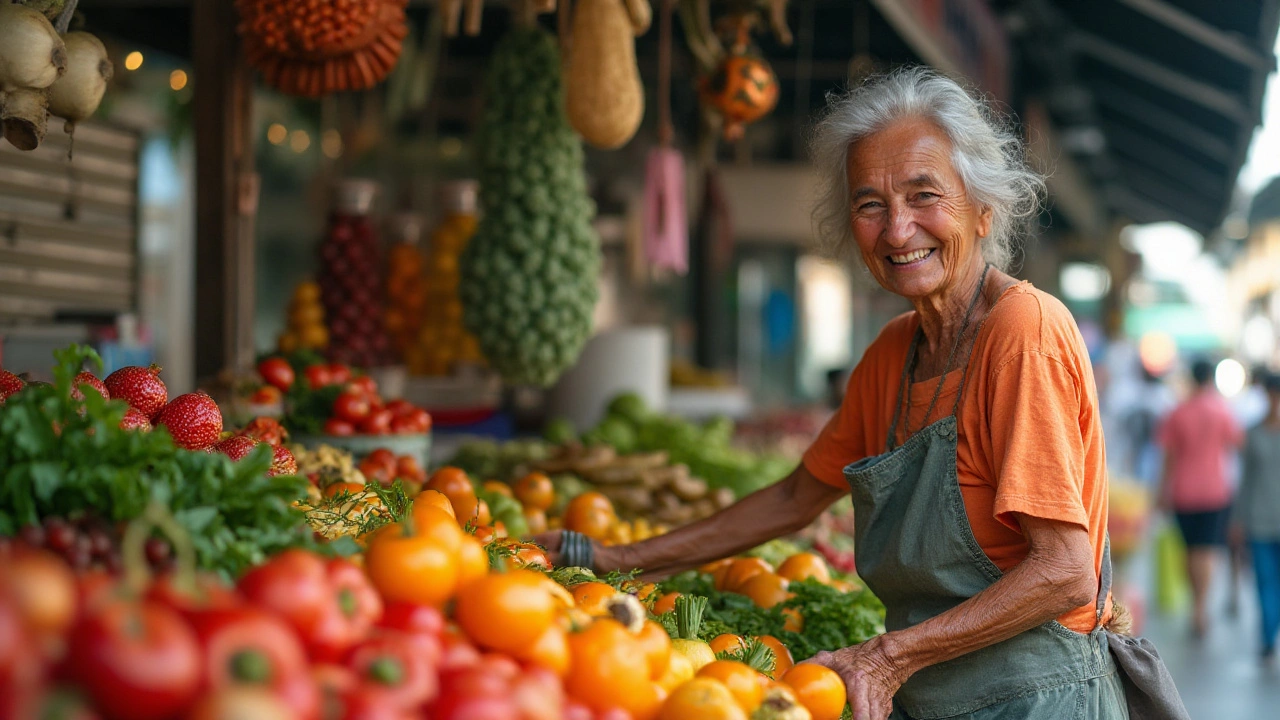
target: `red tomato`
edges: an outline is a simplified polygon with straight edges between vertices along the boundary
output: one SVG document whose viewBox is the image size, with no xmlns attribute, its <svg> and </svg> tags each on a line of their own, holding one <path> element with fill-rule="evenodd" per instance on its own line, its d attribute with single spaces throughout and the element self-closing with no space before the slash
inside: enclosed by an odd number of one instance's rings
<svg viewBox="0 0 1280 720">
<path fill-rule="evenodd" d="M 336 398 L 332 407 L 333 416 L 351 423 L 358 423 L 368 417 L 370 413 L 369 398 L 361 394 L 346 390 L 339 394 Z"/>
<path fill-rule="evenodd" d="M 439 698 L 432 708 L 432 717 L 436 720 L 493 720 L 520 717 L 510 691 L 512 677 L 483 665 L 443 672 L 441 678 L 441 692 Z"/>
<path fill-rule="evenodd" d="M 306 379 L 309 387 L 314 390 L 333 384 L 328 366 L 317 364 L 306 367 L 304 373 Z"/>
<path fill-rule="evenodd" d="M 243 599 L 238 595 L 233 587 L 227 585 L 216 575 L 201 573 L 196 576 L 196 585 L 194 593 L 184 590 L 177 582 L 174 574 L 167 574 L 157 577 L 148 588 L 145 594 L 145 599 L 168 607 L 186 616 L 190 613 L 211 608 L 229 608 L 243 605 Z"/>
<path fill-rule="evenodd" d="M 344 384 L 351 380 L 352 374 L 350 366 L 339 363 L 329 364 L 328 368 L 331 384 Z"/>
<path fill-rule="evenodd" d="M 329 418 L 325 423 L 323 431 L 325 435 L 340 436 L 350 436 L 355 434 L 355 426 L 350 422 L 336 418 Z"/>
<path fill-rule="evenodd" d="M 385 633 L 367 640 L 353 650 L 348 666 L 354 671 L 362 683 L 380 686 L 404 709 L 412 709 L 435 698 L 439 690 L 436 665 L 439 655 L 438 642 L 434 656 L 424 651 L 424 642 L 402 633 Z"/>
<path fill-rule="evenodd" d="M 176 715 L 195 699 L 201 683 L 201 656 L 196 636 L 174 611 L 154 603 L 116 600 L 105 603 L 81 619 L 69 634 L 68 674 L 92 699 L 94 707 L 108 719 L 158 720 Z"/>
<path fill-rule="evenodd" d="M 392 451 L 387 448 L 376 448 L 364 457 L 365 459 L 394 470 L 397 464 L 397 457 Z"/>
<path fill-rule="evenodd" d="M 254 405 L 273 405 L 281 400 L 282 394 L 278 388 L 270 385 L 266 385 L 257 389 L 250 397 L 249 402 Z"/>
<path fill-rule="evenodd" d="M 432 426 L 432 419 L 430 415 L 426 410 L 419 408 L 415 408 L 410 417 L 417 429 L 416 432 L 423 433 L 428 432 Z"/>
<path fill-rule="evenodd" d="M 348 390 L 354 390 L 372 398 L 378 394 L 376 382 L 369 375 L 359 375 L 350 379 L 346 384 Z"/>
<path fill-rule="evenodd" d="M 378 435 L 389 434 L 392 420 L 392 413 L 384 408 L 379 410 L 372 411 L 367 417 L 358 424 L 359 432 L 363 434 Z"/>
<path fill-rule="evenodd" d="M 382 616 L 378 623 L 379 627 L 407 633 L 430 635 L 437 638 L 444 632 L 445 626 L 444 616 L 441 611 L 431 606 L 395 601 L 386 605 Z"/>
<path fill-rule="evenodd" d="M 392 417 L 388 430 L 390 434 L 399 435 L 417 434 L 420 432 L 417 424 L 412 417 L 401 416 L 401 417 Z"/>
<path fill-rule="evenodd" d="M 403 399 L 394 399 L 387 402 L 384 407 L 392 412 L 393 417 L 397 418 L 408 415 L 416 409 L 414 405 Z"/>
<path fill-rule="evenodd" d="M 421 483 L 425 483 L 427 479 L 426 472 L 415 457 L 410 455 L 403 455 L 396 458 L 396 476 L 411 481 Z"/>
<path fill-rule="evenodd" d="M 282 392 L 288 391 L 296 381 L 295 373 L 292 367 L 285 359 L 278 357 L 271 357 L 260 362 L 257 367 L 258 373 L 267 384 L 276 388 Z"/>
<path fill-rule="evenodd" d="M 361 569 L 346 560 L 325 558 L 300 550 L 289 550 L 252 569 L 241 578 L 239 589 L 250 602 L 278 614 L 298 633 L 313 660 L 320 661 L 337 660 L 367 636 L 382 612 L 381 600 Z"/>
</svg>

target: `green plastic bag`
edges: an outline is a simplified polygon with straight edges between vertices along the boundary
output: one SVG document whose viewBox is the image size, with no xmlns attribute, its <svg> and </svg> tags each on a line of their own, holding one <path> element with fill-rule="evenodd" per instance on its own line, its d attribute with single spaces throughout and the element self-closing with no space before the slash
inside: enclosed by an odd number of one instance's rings
<svg viewBox="0 0 1280 720">
<path fill-rule="evenodd" d="M 1190 588 L 1186 570 L 1186 548 L 1182 537 L 1174 522 L 1164 522 L 1158 531 L 1155 540 L 1155 556 L 1156 606 L 1163 613 L 1177 613 L 1187 606 L 1190 596 Z"/>
</svg>

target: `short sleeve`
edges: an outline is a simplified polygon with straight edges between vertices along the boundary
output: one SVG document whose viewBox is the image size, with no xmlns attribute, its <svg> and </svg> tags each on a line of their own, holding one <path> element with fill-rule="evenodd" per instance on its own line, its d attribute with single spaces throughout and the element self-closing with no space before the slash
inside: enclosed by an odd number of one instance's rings
<svg viewBox="0 0 1280 720">
<path fill-rule="evenodd" d="M 1082 391 L 1080 379 L 1069 366 L 1056 357 L 1039 350 L 1025 350 L 1006 360 L 995 370 L 988 396 L 992 453 L 991 462 L 996 475 L 994 513 L 997 520 L 1012 530 L 1021 531 L 1015 513 L 1088 527 L 1088 516 L 1084 503 L 1086 476 L 1086 448 L 1080 420 Z"/>
<path fill-rule="evenodd" d="M 866 456 L 863 421 L 865 410 L 857 400 L 860 396 L 855 389 L 859 375 L 866 372 L 865 362 L 859 365 L 851 375 L 840 407 L 827 423 L 803 456 L 803 463 L 806 469 L 823 483 L 841 488 L 848 487 L 842 471 L 845 466 Z"/>
</svg>

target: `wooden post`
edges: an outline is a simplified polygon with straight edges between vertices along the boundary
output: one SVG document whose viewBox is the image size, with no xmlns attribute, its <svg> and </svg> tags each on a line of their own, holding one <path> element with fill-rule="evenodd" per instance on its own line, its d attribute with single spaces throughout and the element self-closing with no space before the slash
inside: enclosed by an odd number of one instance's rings
<svg viewBox="0 0 1280 720">
<path fill-rule="evenodd" d="M 256 212 L 258 189 L 253 169 L 253 144 L 251 134 L 252 76 L 243 58 L 235 28 L 239 18 L 228 0 L 193 0 L 192 25 L 195 151 L 196 155 L 196 263 L 194 337 L 196 381 L 204 384 L 224 369 L 243 368 L 253 360 L 254 258 L 253 218 Z"/>
</svg>

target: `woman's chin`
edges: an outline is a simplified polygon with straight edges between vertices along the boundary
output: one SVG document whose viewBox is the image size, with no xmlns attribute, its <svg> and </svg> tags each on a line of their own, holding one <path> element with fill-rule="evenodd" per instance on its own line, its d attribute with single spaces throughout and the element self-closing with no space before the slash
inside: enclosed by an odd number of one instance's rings
<svg viewBox="0 0 1280 720">
<path fill-rule="evenodd" d="M 906 267 L 894 266 L 886 260 L 878 278 L 880 285 L 890 292 L 911 299 L 922 298 L 935 294 L 940 290 L 942 273 L 936 263 L 928 262 L 918 267 Z"/>
</svg>

